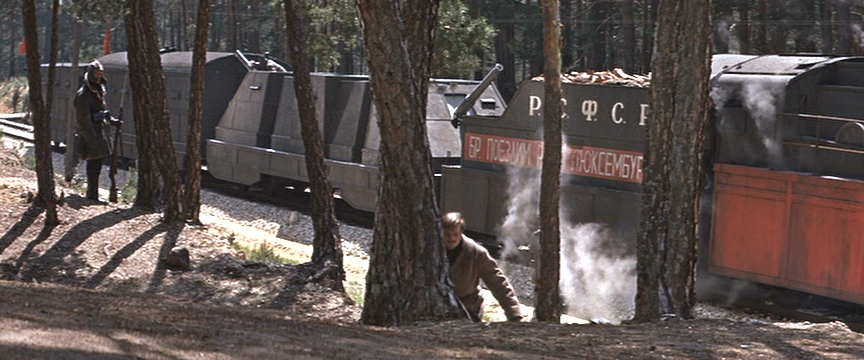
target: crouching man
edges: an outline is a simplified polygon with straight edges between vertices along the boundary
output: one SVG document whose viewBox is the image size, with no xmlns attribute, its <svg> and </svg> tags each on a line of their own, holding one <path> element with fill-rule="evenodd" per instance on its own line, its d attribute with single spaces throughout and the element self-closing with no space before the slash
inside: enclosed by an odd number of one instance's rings
<svg viewBox="0 0 864 360">
<path fill-rule="evenodd" d="M 461 213 L 451 212 L 443 216 L 442 223 L 444 234 L 444 241 L 450 266 L 450 273 L 456 294 L 473 320 L 480 321 L 483 311 L 483 298 L 480 294 L 480 279 L 484 283 L 499 303 L 509 321 L 521 321 L 522 317 L 519 301 L 514 290 L 498 266 L 497 262 L 493 259 L 485 248 L 463 234 L 465 227 L 465 221 Z"/>
</svg>

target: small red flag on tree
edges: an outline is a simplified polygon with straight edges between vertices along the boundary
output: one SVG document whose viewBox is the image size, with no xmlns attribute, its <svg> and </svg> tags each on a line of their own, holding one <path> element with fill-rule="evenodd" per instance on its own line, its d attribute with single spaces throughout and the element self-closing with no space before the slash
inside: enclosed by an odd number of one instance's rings
<svg viewBox="0 0 864 360">
<path fill-rule="evenodd" d="M 104 42 L 104 54 L 106 55 L 111 53 L 111 26 L 110 21 L 107 25 Z"/>
<path fill-rule="evenodd" d="M 20 50 L 20 55 L 22 55 L 22 56 L 26 55 L 26 38 L 22 38 L 22 40 Z"/>
</svg>

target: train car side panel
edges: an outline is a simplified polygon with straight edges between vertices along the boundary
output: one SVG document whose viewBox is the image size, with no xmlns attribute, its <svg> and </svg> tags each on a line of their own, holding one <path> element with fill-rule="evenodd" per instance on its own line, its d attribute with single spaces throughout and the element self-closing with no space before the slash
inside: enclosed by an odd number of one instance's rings
<svg viewBox="0 0 864 360">
<path fill-rule="evenodd" d="M 862 277 L 864 266 L 864 182 L 812 175 L 722 164 L 715 165 L 716 190 L 714 196 L 715 206 L 709 270 L 715 273 L 827 296 L 854 302 L 864 303 L 864 283 Z"/>
<path fill-rule="evenodd" d="M 624 254 L 633 252 L 640 208 L 641 174 L 649 96 L 648 89 L 613 85 L 592 85 L 565 83 L 562 103 L 565 115 L 563 125 L 565 146 L 562 170 L 562 203 L 565 209 L 563 223 L 600 223 L 606 225 L 614 239 L 607 244 L 610 250 L 618 246 Z M 543 90 L 541 81 L 528 81 L 522 84 L 503 115 L 497 118 L 478 116 L 465 117 L 462 126 L 462 166 L 445 170 L 442 188 L 442 207 L 444 211 L 460 211 L 465 215 L 469 231 L 497 236 L 509 211 L 523 211 L 509 208 L 515 191 L 537 189 L 543 153 L 542 129 L 543 117 Z"/>
<path fill-rule="evenodd" d="M 776 179 L 763 172 L 758 172 L 751 168 L 741 167 L 734 168 L 738 172 L 727 172 L 728 166 L 718 166 L 715 173 L 714 216 L 712 224 L 714 242 L 711 247 L 711 270 L 718 273 L 737 274 L 745 273 L 749 276 L 766 280 L 780 277 L 784 270 L 786 253 L 787 221 L 787 182 L 783 179 Z"/>
<path fill-rule="evenodd" d="M 486 234 L 495 234 L 505 213 L 505 208 L 507 186 L 506 179 L 499 174 L 492 172 L 461 168 L 454 166 L 445 166 L 442 170 L 441 199 L 441 207 L 444 212 L 453 211 L 461 211 L 466 218 L 468 230 Z"/>
<path fill-rule="evenodd" d="M 789 247 L 789 264 L 787 274 L 790 288 L 799 288 L 811 292 L 826 294 L 839 298 L 864 303 L 864 283 L 862 279 L 864 267 L 864 181 L 850 181 L 802 175 L 794 185 L 792 206 L 790 210 Z"/>
</svg>

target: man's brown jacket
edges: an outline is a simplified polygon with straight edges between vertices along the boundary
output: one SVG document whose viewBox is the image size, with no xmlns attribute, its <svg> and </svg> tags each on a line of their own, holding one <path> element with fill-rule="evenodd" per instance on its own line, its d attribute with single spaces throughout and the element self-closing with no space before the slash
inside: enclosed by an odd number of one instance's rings
<svg viewBox="0 0 864 360">
<path fill-rule="evenodd" d="M 521 312 L 518 300 L 514 290 L 498 266 L 497 262 L 490 256 L 487 250 L 468 237 L 463 235 L 462 240 L 462 248 L 457 257 L 450 266 L 450 272 L 456 294 L 467 309 L 482 318 L 483 299 L 480 295 L 480 283 L 481 279 L 497 300 L 507 316 L 508 320 L 521 319 Z"/>
</svg>

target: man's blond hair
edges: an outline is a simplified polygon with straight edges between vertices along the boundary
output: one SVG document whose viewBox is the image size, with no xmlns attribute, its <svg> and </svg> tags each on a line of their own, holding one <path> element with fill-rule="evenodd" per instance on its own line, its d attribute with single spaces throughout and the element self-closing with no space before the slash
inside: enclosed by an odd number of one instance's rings
<svg viewBox="0 0 864 360">
<path fill-rule="evenodd" d="M 458 212 L 451 212 L 444 215 L 442 219 L 442 225 L 443 229 L 450 229 L 454 228 L 458 226 L 460 230 L 464 230 L 465 225 L 465 221 L 463 215 Z"/>
</svg>

